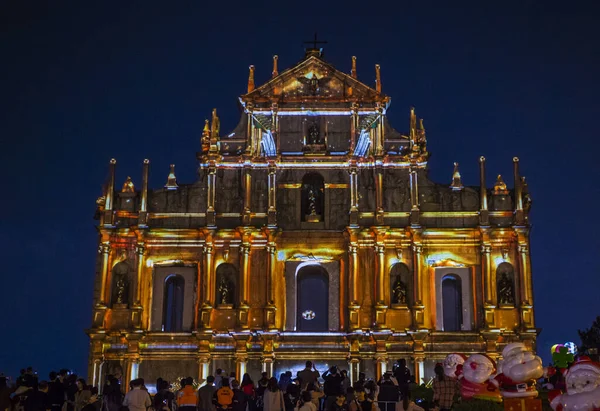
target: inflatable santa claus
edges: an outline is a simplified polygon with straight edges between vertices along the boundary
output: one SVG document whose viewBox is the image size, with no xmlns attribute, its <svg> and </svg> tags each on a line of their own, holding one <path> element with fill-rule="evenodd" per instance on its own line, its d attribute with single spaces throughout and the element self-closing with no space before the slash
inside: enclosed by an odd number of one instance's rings
<svg viewBox="0 0 600 411">
<path fill-rule="evenodd" d="M 600 411 L 600 364 L 592 361 L 586 357 L 582 357 L 568 368 L 565 374 L 566 388 L 567 392 L 563 393 L 557 390 L 550 392 L 549 398 L 552 409 L 556 411 Z"/>
<path fill-rule="evenodd" d="M 496 374 L 496 365 L 493 359 L 484 354 L 473 354 L 463 364 L 459 377 L 461 384 L 461 395 L 464 401 L 472 398 L 498 402 L 502 402 L 501 396 L 496 385 L 491 382 L 490 378 Z"/>
<path fill-rule="evenodd" d="M 511 343 L 506 346 L 502 353 L 503 359 L 499 364 L 498 376 L 494 377 L 493 382 L 500 387 L 502 396 L 506 398 L 533 398 L 537 397 L 538 393 L 536 389 L 536 380 L 542 377 L 544 373 L 543 364 L 541 359 L 526 348 L 524 344 L 520 343 Z"/>
<path fill-rule="evenodd" d="M 443 365 L 445 375 L 452 378 L 457 378 L 457 367 L 463 365 L 466 359 L 466 355 L 456 353 L 452 353 L 447 356 L 444 360 L 442 365 Z"/>
</svg>

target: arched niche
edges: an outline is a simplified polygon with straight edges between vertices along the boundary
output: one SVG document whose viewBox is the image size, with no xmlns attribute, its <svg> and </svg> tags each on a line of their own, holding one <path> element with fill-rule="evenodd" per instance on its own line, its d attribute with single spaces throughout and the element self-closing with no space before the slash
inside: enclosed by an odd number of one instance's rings
<svg viewBox="0 0 600 411">
<path fill-rule="evenodd" d="M 132 284 L 132 270 L 126 259 L 115 264 L 111 272 L 111 307 L 115 308 L 115 306 L 125 307 L 129 307 L 131 303 L 133 289 Z"/>
<path fill-rule="evenodd" d="M 232 307 L 238 304 L 238 300 L 237 292 L 238 288 L 238 276 L 239 270 L 235 265 L 228 263 L 223 263 L 216 267 L 215 298 L 217 307 Z"/>
<path fill-rule="evenodd" d="M 473 311 L 474 297 L 472 287 L 472 277 L 471 268 L 467 267 L 436 267 L 434 274 L 435 281 L 436 315 L 436 329 L 446 331 L 468 331 L 473 329 L 474 325 L 474 315 Z"/>
<path fill-rule="evenodd" d="M 505 307 L 514 307 L 516 300 L 516 292 L 514 268 L 509 262 L 504 262 L 499 264 L 496 270 L 496 280 L 498 304 Z"/>
<path fill-rule="evenodd" d="M 163 306 L 163 319 L 162 330 L 166 332 L 179 332 L 183 331 L 185 290 L 185 279 L 180 275 L 173 274 L 168 276 L 165 281 L 164 287 Z"/>
<path fill-rule="evenodd" d="M 319 173 L 307 173 L 302 180 L 301 203 L 301 217 L 303 222 L 319 222 L 324 220 L 325 204 L 325 200 L 324 179 Z"/>
<path fill-rule="evenodd" d="M 308 265 L 299 269 L 297 275 L 297 309 L 296 326 L 298 331 L 328 331 L 329 327 L 329 276 L 326 270 L 320 265 Z"/>
<path fill-rule="evenodd" d="M 462 285 L 462 281 L 460 277 L 450 273 L 442 278 L 443 326 L 444 331 L 461 331 L 463 328 L 463 318 Z"/>
<path fill-rule="evenodd" d="M 187 332 L 192 329 L 194 320 L 194 306 L 196 299 L 196 292 L 197 276 L 198 270 L 196 265 L 177 265 L 173 266 L 161 265 L 155 265 L 153 273 L 153 290 L 151 300 L 150 329 L 154 331 L 165 331 L 165 307 L 177 307 L 181 301 L 183 305 L 182 312 L 182 319 L 180 332 Z M 176 304 L 166 302 L 167 297 L 177 297 Z M 178 289 L 183 284 L 183 298 L 179 298 Z M 171 312 L 168 308 L 166 312 Z M 177 324 L 179 320 L 173 322 Z"/>
<path fill-rule="evenodd" d="M 412 302 L 411 298 L 412 294 L 412 284 L 410 271 L 407 265 L 401 262 L 392 265 L 390 269 L 389 278 L 390 302 L 392 306 L 409 306 Z"/>
</svg>

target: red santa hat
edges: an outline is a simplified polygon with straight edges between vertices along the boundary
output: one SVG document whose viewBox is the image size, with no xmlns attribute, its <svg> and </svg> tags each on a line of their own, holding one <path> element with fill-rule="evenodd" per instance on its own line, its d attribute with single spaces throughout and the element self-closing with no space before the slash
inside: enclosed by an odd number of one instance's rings
<svg viewBox="0 0 600 411">
<path fill-rule="evenodd" d="M 594 362 L 588 357 L 582 356 L 567 369 L 564 373 L 565 380 L 569 377 L 569 374 L 575 371 L 580 370 L 586 370 L 590 371 L 595 374 L 600 375 L 600 363 Z"/>
<path fill-rule="evenodd" d="M 491 364 L 492 369 L 492 373 L 493 375 L 496 371 L 497 370 L 496 363 L 492 358 L 485 354 L 475 354 L 471 356 L 466 360 L 465 365 L 466 366 L 470 366 L 473 367 L 472 362 L 469 363 L 469 365 L 466 364 L 466 362 L 477 356 L 484 357 L 488 362 L 490 366 Z"/>
</svg>

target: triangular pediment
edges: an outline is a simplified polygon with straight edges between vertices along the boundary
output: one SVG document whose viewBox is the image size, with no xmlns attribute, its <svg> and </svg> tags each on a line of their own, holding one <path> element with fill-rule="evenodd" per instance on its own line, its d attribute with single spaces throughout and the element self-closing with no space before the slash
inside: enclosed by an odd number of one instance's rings
<svg viewBox="0 0 600 411">
<path fill-rule="evenodd" d="M 352 77 L 336 69 L 331 65 L 314 56 L 310 56 L 293 67 L 283 72 L 266 83 L 241 97 L 243 101 L 280 100 L 286 101 L 329 100 L 333 102 L 353 100 L 379 102 L 387 101 L 388 97 L 381 94 L 372 88 Z"/>
</svg>

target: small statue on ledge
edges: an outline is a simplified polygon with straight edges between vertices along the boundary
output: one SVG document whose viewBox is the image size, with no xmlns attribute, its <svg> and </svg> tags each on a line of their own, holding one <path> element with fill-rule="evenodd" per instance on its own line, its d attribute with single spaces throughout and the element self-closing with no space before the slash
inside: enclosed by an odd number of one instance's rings
<svg viewBox="0 0 600 411">
<path fill-rule="evenodd" d="M 393 286 L 393 293 L 392 304 L 407 304 L 407 288 L 405 283 L 401 279 L 399 275 Z"/>
<path fill-rule="evenodd" d="M 218 289 L 218 291 L 220 295 L 220 304 L 228 305 L 226 304 L 232 304 L 231 297 L 231 285 L 224 276 L 221 279 Z"/>
<path fill-rule="evenodd" d="M 319 145 L 323 143 L 320 139 L 320 134 L 318 126 L 315 124 L 313 124 L 309 127 L 308 132 L 308 144 L 313 145 Z"/>
<path fill-rule="evenodd" d="M 499 303 L 502 305 L 514 305 L 515 301 L 514 296 L 514 289 L 513 284 L 511 280 L 506 273 L 502 273 L 500 279 L 498 283 L 498 293 Z"/>
</svg>

